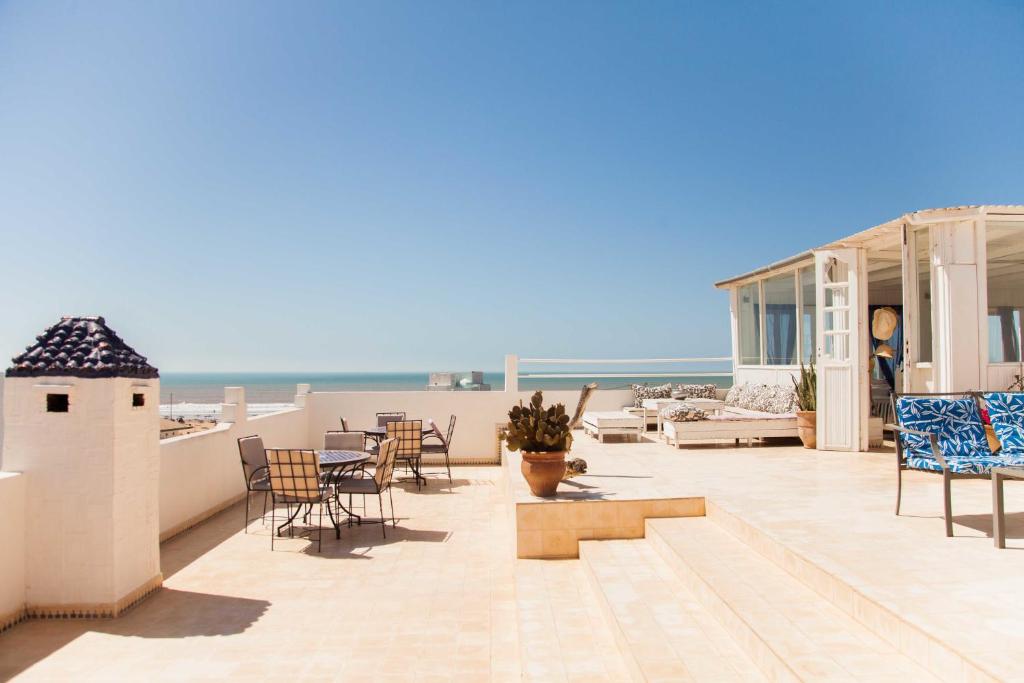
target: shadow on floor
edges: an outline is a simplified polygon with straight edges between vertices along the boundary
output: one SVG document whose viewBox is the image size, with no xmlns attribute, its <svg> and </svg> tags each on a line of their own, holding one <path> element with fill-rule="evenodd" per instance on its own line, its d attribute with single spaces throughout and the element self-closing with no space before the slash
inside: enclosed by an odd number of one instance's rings
<svg viewBox="0 0 1024 683">
<path fill-rule="evenodd" d="M 986 536 L 991 537 L 993 532 L 992 518 L 991 514 L 974 514 L 972 515 L 954 515 L 954 523 L 982 532 Z M 1006 539 L 1024 539 L 1024 512 L 1012 513 L 1006 512 L 1005 519 Z"/>
<path fill-rule="evenodd" d="M 242 633 L 260 619 L 270 606 L 269 601 L 160 588 L 136 607 L 116 619 L 46 620 L 29 620 L 0 635 L 0 679 L 9 680 L 86 633 L 98 633 L 127 637 L 163 639 L 170 638 L 227 636 Z"/>
<path fill-rule="evenodd" d="M 220 512 L 190 529 L 183 532 L 161 544 L 161 570 L 165 580 L 228 539 L 243 530 L 244 500 Z M 254 496 L 250 514 L 257 518 L 262 508 L 262 498 Z"/>
</svg>

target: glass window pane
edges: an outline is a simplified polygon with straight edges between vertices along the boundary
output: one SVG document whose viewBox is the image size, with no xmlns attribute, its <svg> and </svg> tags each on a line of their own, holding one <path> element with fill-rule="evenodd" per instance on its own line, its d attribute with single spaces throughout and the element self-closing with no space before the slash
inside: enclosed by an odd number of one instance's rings
<svg viewBox="0 0 1024 683">
<path fill-rule="evenodd" d="M 796 332 L 797 328 L 796 307 L 796 282 L 794 272 L 765 279 L 763 285 L 765 312 L 765 328 L 766 364 L 771 365 L 791 365 L 797 363 L 796 352 Z"/>
<path fill-rule="evenodd" d="M 746 365 L 761 365 L 761 342 L 759 293 L 757 282 L 738 289 L 738 315 L 740 358 L 740 363 Z"/>
<path fill-rule="evenodd" d="M 1021 362 L 1021 320 L 1024 309 L 1024 223 L 988 223 L 986 230 L 987 268 L 989 361 L 994 363 L 1005 362 Z"/>
<path fill-rule="evenodd" d="M 929 233 L 927 228 L 915 232 L 915 246 L 918 289 L 918 337 L 915 354 L 917 362 L 932 362 L 932 328 L 931 305 L 931 274 L 930 269 L 931 261 L 930 252 Z"/>
<path fill-rule="evenodd" d="M 816 351 L 816 326 L 815 313 L 816 309 L 814 271 L 813 267 L 800 269 L 799 276 L 801 291 L 801 324 L 802 336 L 801 340 L 803 363 L 814 363 Z"/>
</svg>

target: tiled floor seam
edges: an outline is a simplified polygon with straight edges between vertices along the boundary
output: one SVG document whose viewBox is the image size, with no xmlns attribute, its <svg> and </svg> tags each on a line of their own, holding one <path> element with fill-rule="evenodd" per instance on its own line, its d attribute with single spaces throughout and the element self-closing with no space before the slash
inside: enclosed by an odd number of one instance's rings
<svg viewBox="0 0 1024 683">
<path fill-rule="evenodd" d="M 710 498 L 705 498 L 706 518 L 738 541 L 788 574 L 893 647 L 901 654 L 942 679 L 954 682 L 963 680 L 980 681 L 999 681 L 1000 679 L 941 639 L 932 635 L 840 578 L 800 552 L 786 546 L 771 534 L 748 522 Z M 837 600 L 832 592 L 822 590 L 819 583 L 794 572 L 779 556 L 787 552 L 795 557 L 804 567 L 825 576 L 827 580 L 840 584 L 853 596 L 849 602 Z M 876 611 L 898 624 L 897 637 L 864 617 L 863 610 L 857 610 L 858 604 Z M 948 667 L 936 666 L 927 654 L 934 647 L 940 648 L 946 660 L 951 657 L 961 661 L 963 669 L 959 675 L 951 675 Z M 907 647 L 907 643 L 923 640 L 929 645 L 922 649 L 926 656 L 920 656 L 920 650 Z M 758 543 L 751 543 L 742 532 L 757 537 Z M 768 546 L 774 553 L 765 551 L 764 546 Z"/>
<path fill-rule="evenodd" d="M 757 633 L 756 629 L 731 607 L 726 599 L 721 596 L 710 584 L 701 577 L 678 555 L 651 524 L 647 523 L 646 538 L 667 564 L 679 574 L 694 595 L 709 612 L 713 615 L 768 679 L 775 681 L 801 681 L 800 677 L 787 663 L 784 657 L 779 653 Z M 723 609 L 728 618 L 722 619 Z"/>
</svg>

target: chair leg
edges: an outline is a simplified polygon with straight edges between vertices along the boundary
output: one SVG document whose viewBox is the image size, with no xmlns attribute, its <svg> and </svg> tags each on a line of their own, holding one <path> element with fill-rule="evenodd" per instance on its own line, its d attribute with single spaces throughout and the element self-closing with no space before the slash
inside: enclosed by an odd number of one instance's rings
<svg viewBox="0 0 1024 683">
<path fill-rule="evenodd" d="M 251 492 L 247 491 L 246 494 L 244 518 L 244 533 L 247 533 L 248 524 L 249 520 L 249 509 L 251 496 Z"/>
<path fill-rule="evenodd" d="M 381 493 L 378 493 L 379 508 L 381 524 L 383 537 L 386 539 L 386 522 L 383 514 L 382 495 Z"/>
<path fill-rule="evenodd" d="M 390 503 L 391 513 L 393 524 L 393 528 L 397 526 L 394 514 L 393 496 L 392 495 L 391 488 L 389 485 L 388 490 Z"/>
<path fill-rule="evenodd" d="M 895 515 L 899 516 L 900 512 L 901 502 L 902 480 L 902 468 L 899 462 L 897 462 L 897 487 L 896 498 Z"/>
<path fill-rule="evenodd" d="M 323 503 L 321 502 L 319 506 L 318 525 L 318 539 L 317 552 L 320 553 L 322 548 L 322 538 L 323 528 L 322 524 L 323 510 Z"/>
<path fill-rule="evenodd" d="M 946 537 L 953 537 L 953 529 L 951 505 L 951 477 L 948 470 L 944 470 L 943 475 L 944 503 L 944 513 Z"/>
<path fill-rule="evenodd" d="M 447 470 L 450 486 L 453 482 L 451 474 L 450 461 L 449 454 L 447 450 L 445 450 L 445 465 Z"/>
<path fill-rule="evenodd" d="M 263 511 L 262 513 L 263 523 L 265 526 L 265 517 L 267 509 L 268 500 L 270 496 L 270 492 L 265 492 L 264 497 Z"/>
<path fill-rule="evenodd" d="M 271 527 L 271 548 L 273 552 L 274 546 L 274 538 L 276 534 L 276 505 L 272 504 L 271 507 L 272 522 Z"/>
</svg>

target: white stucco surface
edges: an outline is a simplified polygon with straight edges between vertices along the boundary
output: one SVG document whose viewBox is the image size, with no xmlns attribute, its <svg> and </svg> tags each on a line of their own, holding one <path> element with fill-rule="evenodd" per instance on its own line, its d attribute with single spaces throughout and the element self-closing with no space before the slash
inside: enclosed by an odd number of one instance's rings
<svg viewBox="0 0 1024 683">
<path fill-rule="evenodd" d="M 0 624 L 19 613 L 25 605 L 25 539 L 25 477 L 19 473 L 7 472 L 0 472 L 0 519 L 4 520 L 0 528 L 0 597 Z"/>
</svg>

